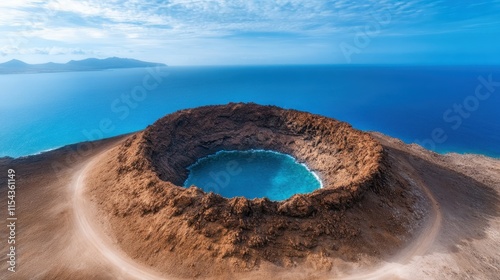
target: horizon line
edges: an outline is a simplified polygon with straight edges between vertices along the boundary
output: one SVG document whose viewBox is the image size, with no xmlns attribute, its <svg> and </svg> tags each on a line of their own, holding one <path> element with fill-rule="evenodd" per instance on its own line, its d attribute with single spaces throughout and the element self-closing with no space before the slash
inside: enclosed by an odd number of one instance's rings
<svg viewBox="0 0 500 280">
<path fill-rule="evenodd" d="M 166 64 L 166 67 L 248 67 L 271 66 L 451 66 L 455 67 L 466 66 L 479 66 L 500 67 L 500 63 L 431 63 L 427 62 L 419 63 L 406 63 L 408 62 L 396 63 L 393 62 L 389 63 L 279 63 L 257 64 L 233 64 L 229 63 L 225 64 L 169 64 L 165 62 L 148 61 L 135 58 L 111 56 L 103 58 L 90 57 L 79 59 L 72 59 L 65 62 L 57 62 L 49 61 L 38 63 L 30 63 L 20 59 L 14 58 L 1 62 L 0 63 L 1 64 L 7 63 L 13 61 L 19 61 L 31 65 L 52 63 L 63 64 L 73 61 L 81 61 L 89 59 L 94 59 L 103 60 L 111 58 L 128 59 L 137 60 L 142 62 L 159 63 Z"/>
</svg>

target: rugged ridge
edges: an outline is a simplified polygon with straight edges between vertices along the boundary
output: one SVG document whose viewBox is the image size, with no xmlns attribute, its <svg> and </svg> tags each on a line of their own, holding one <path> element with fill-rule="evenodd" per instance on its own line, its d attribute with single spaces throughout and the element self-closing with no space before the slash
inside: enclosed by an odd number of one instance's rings
<svg viewBox="0 0 500 280">
<path fill-rule="evenodd" d="M 348 259 L 360 254 L 384 254 L 400 246 L 411 231 L 410 221 L 420 218 L 414 210 L 419 202 L 418 195 L 406 190 L 408 194 L 379 209 L 370 215 L 391 216 L 389 220 L 381 223 L 373 236 L 368 237 L 361 233 L 360 219 L 349 218 L 352 205 L 362 200 L 369 204 L 405 190 L 406 182 L 390 172 L 390 161 L 386 159 L 381 145 L 368 134 L 354 129 L 348 124 L 324 117 L 303 112 L 253 104 L 231 104 L 223 106 L 210 106 L 176 112 L 161 119 L 143 131 L 130 137 L 123 145 L 109 153 L 106 160 L 96 167 L 89 181 L 91 194 L 114 231 L 117 241 L 130 255 L 162 270 L 182 276 L 194 277 L 186 268 L 190 266 L 205 266 L 206 276 L 219 273 L 223 270 L 240 271 L 254 268 L 267 261 L 279 266 L 293 266 L 298 262 L 314 262 L 317 268 L 331 269 L 334 257 Z M 245 150 L 250 149 L 268 149 L 290 154 L 319 174 L 325 188 L 280 202 L 271 201 L 267 199 L 225 198 L 213 193 L 207 193 L 196 187 L 185 188 L 181 187 L 188 174 L 186 168 L 200 158 L 221 150 Z M 384 253 L 373 249 L 372 238 L 390 241 Z M 363 199 L 365 192 L 370 198 Z"/>
<path fill-rule="evenodd" d="M 42 64 L 28 64 L 22 61 L 14 59 L 4 63 L 0 63 L 0 74 L 39 73 L 69 72 L 78 71 L 92 71 L 114 69 L 139 68 L 152 67 L 165 67 L 166 65 L 162 63 L 158 63 L 146 62 L 138 60 L 124 58 L 112 57 L 110 58 L 102 59 L 90 58 L 82 60 L 72 60 L 67 63 L 55 63 L 51 62 Z"/>
<path fill-rule="evenodd" d="M 303 216 L 311 215 L 310 209 L 300 214 L 301 207 L 286 207 L 302 203 L 307 199 L 312 209 L 317 205 L 323 205 L 327 207 L 340 207 L 361 195 L 364 189 L 377 183 L 382 159 L 382 148 L 370 135 L 353 129 L 347 124 L 323 117 L 293 110 L 285 110 L 275 107 L 250 104 L 231 104 L 227 106 L 205 107 L 178 112 L 165 117 L 146 129 L 141 147 L 154 170 L 162 180 L 182 186 L 188 175 L 186 168 L 198 159 L 223 150 L 239 150 L 262 149 L 272 150 L 292 155 L 300 161 L 305 163 L 320 175 L 324 188 L 311 194 L 298 195 L 286 202 L 276 204 L 283 214 Z M 253 201 L 247 201 L 252 208 Z"/>
</svg>

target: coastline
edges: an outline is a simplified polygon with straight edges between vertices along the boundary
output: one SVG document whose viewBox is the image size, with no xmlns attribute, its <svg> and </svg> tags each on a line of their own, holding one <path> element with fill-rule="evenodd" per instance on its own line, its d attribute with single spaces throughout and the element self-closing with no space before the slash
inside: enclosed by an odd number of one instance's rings
<svg viewBox="0 0 500 280">
<path fill-rule="evenodd" d="M 396 137 L 386 135 L 380 132 L 369 130 L 363 131 L 367 133 L 374 135 L 383 135 L 390 138 L 397 139 L 406 145 L 417 146 L 421 149 L 443 156 L 462 156 L 483 157 L 486 159 L 496 160 L 500 160 L 500 155 L 498 156 L 487 154 L 468 152 L 461 152 L 453 151 L 443 152 L 428 150 L 418 144 L 414 143 L 408 143 L 401 140 Z M 5 159 L 9 160 L 13 160 L 32 157 L 33 156 L 42 155 L 48 152 L 61 149 L 65 149 L 85 143 L 94 142 L 94 141 L 83 141 L 81 142 L 71 143 L 57 146 L 33 153 L 19 156 L 15 157 L 8 155 L 0 156 L 0 160 Z M 111 139 L 125 137 L 137 133 L 144 131 L 145 130 L 139 130 L 121 134 L 114 136 L 108 137 L 101 139 L 95 141 L 106 141 Z M 307 165 L 306 166 L 312 173 L 315 170 L 310 170 Z M 302 165 L 304 163 L 298 162 Z M 255 151 L 259 151 L 258 149 Z"/>
</svg>

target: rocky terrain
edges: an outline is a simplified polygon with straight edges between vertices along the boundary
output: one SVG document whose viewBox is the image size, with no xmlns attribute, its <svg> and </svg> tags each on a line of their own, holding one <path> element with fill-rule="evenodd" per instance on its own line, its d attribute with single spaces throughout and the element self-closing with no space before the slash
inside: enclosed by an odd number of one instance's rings
<svg viewBox="0 0 500 280">
<path fill-rule="evenodd" d="M 308 113 L 250 104 L 231 104 L 226 106 L 212 106 L 182 111 L 166 116 L 142 132 L 131 137 L 105 157 L 106 161 L 96 165 L 89 180 L 89 190 L 102 216 L 108 219 L 117 241 L 127 253 L 160 270 L 184 277 L 211 276 L 225 272 L 239 272 L 251 270 L 267 262 L 284 267 L 293 267 L 307 262 L 320 270 L 332 270 L 334 258 L 354 260 L 361 254 L 369 256 L 373 261 L 396 250 L 410 237 L 423 215 L 424 202 L 408 188 L 410 184 L 402 177 L 391 172 L 391 163 L 386 157 L 381 145 L 368 134 L 354 129 L 348 124 Z M 222 150 L 266 149 L 290 154 L 319 174 L 325 187 L 309 194 L 297 195 L 280 203 L 266 199 L 224 198 L 214 193 L 206 193 L 194 186 L 188 189 L 181 187 L 187 176 L 187 168 L 198 159 Z M 366 200 L 377 210 L 372 212 L 373 218 L 381 217 L 375 224 L 363 225 L 365 213 L 355 214 L 351 208 L 369 189 L 371 197 Z M 378 248 L 381 242 L 386 243 L 385 248 Z"/>
<path fill-rule="evenodd" d="M 18 221 L 17 242 L 18 270 L 14 273 L 7 273 L 6 253 L 0 257 L 0 279 L 357 279 L 498 279 L 500 261 L 500 161 L 479 155 L 437 154 L 378 133 L 364 133 L 351 128 L 348 124 L 306 113 L 248 104 L 231 104 L 226 106 L 208 107 L 182 111 L 165 117 L 143 131 L 103 141 L 80 143 L 31 157 L 0 159 L 0 190 L 5 193 L 6 169 L 15 168 L 17 183 L 16 209 Z M 187 175 L 183 168 L 202 156 L 224 149 L 245 149 L 249 148 L 272 149 L 292 155 L 309 166 L 321 176 L 325 187 L 310 194 L 295 196 L 285 201 L 275 202 L 264 199 L 224 198 L 193 187 L 187 189 L 180 186 Z M 0 196 L 0 205 L 7 205 L 6 196 Z M 7 236 L 7 227 L 1 227 L 0 236 Z"/>
</svg>

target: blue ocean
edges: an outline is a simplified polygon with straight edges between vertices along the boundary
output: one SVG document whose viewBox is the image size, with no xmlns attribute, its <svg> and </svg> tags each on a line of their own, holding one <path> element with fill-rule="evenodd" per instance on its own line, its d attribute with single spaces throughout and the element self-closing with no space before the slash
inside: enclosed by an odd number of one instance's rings
<svg viewBox="0 0 500 280">
<path fill-rule="evenodd" d="M 174 111 L 203 105 L 224 104 L 231 102 L 252 102 L 296 109 L 323 115 L 351 123 L 356 128 L 368 131 L 378 131 L 410 143 L 415 142 L 438 152 L 477 153 L 500 158 L 500 67 L 488 66 L 481 67 L 463 66 L 349 66 L 280 66 L 170 67 L 154 69 L 134 69 L 82 72 L 0 75 L 0 156 L 20 157 L 83 141 L 104 138 L 144 129 L 159 118 Z"/>
</svg>

